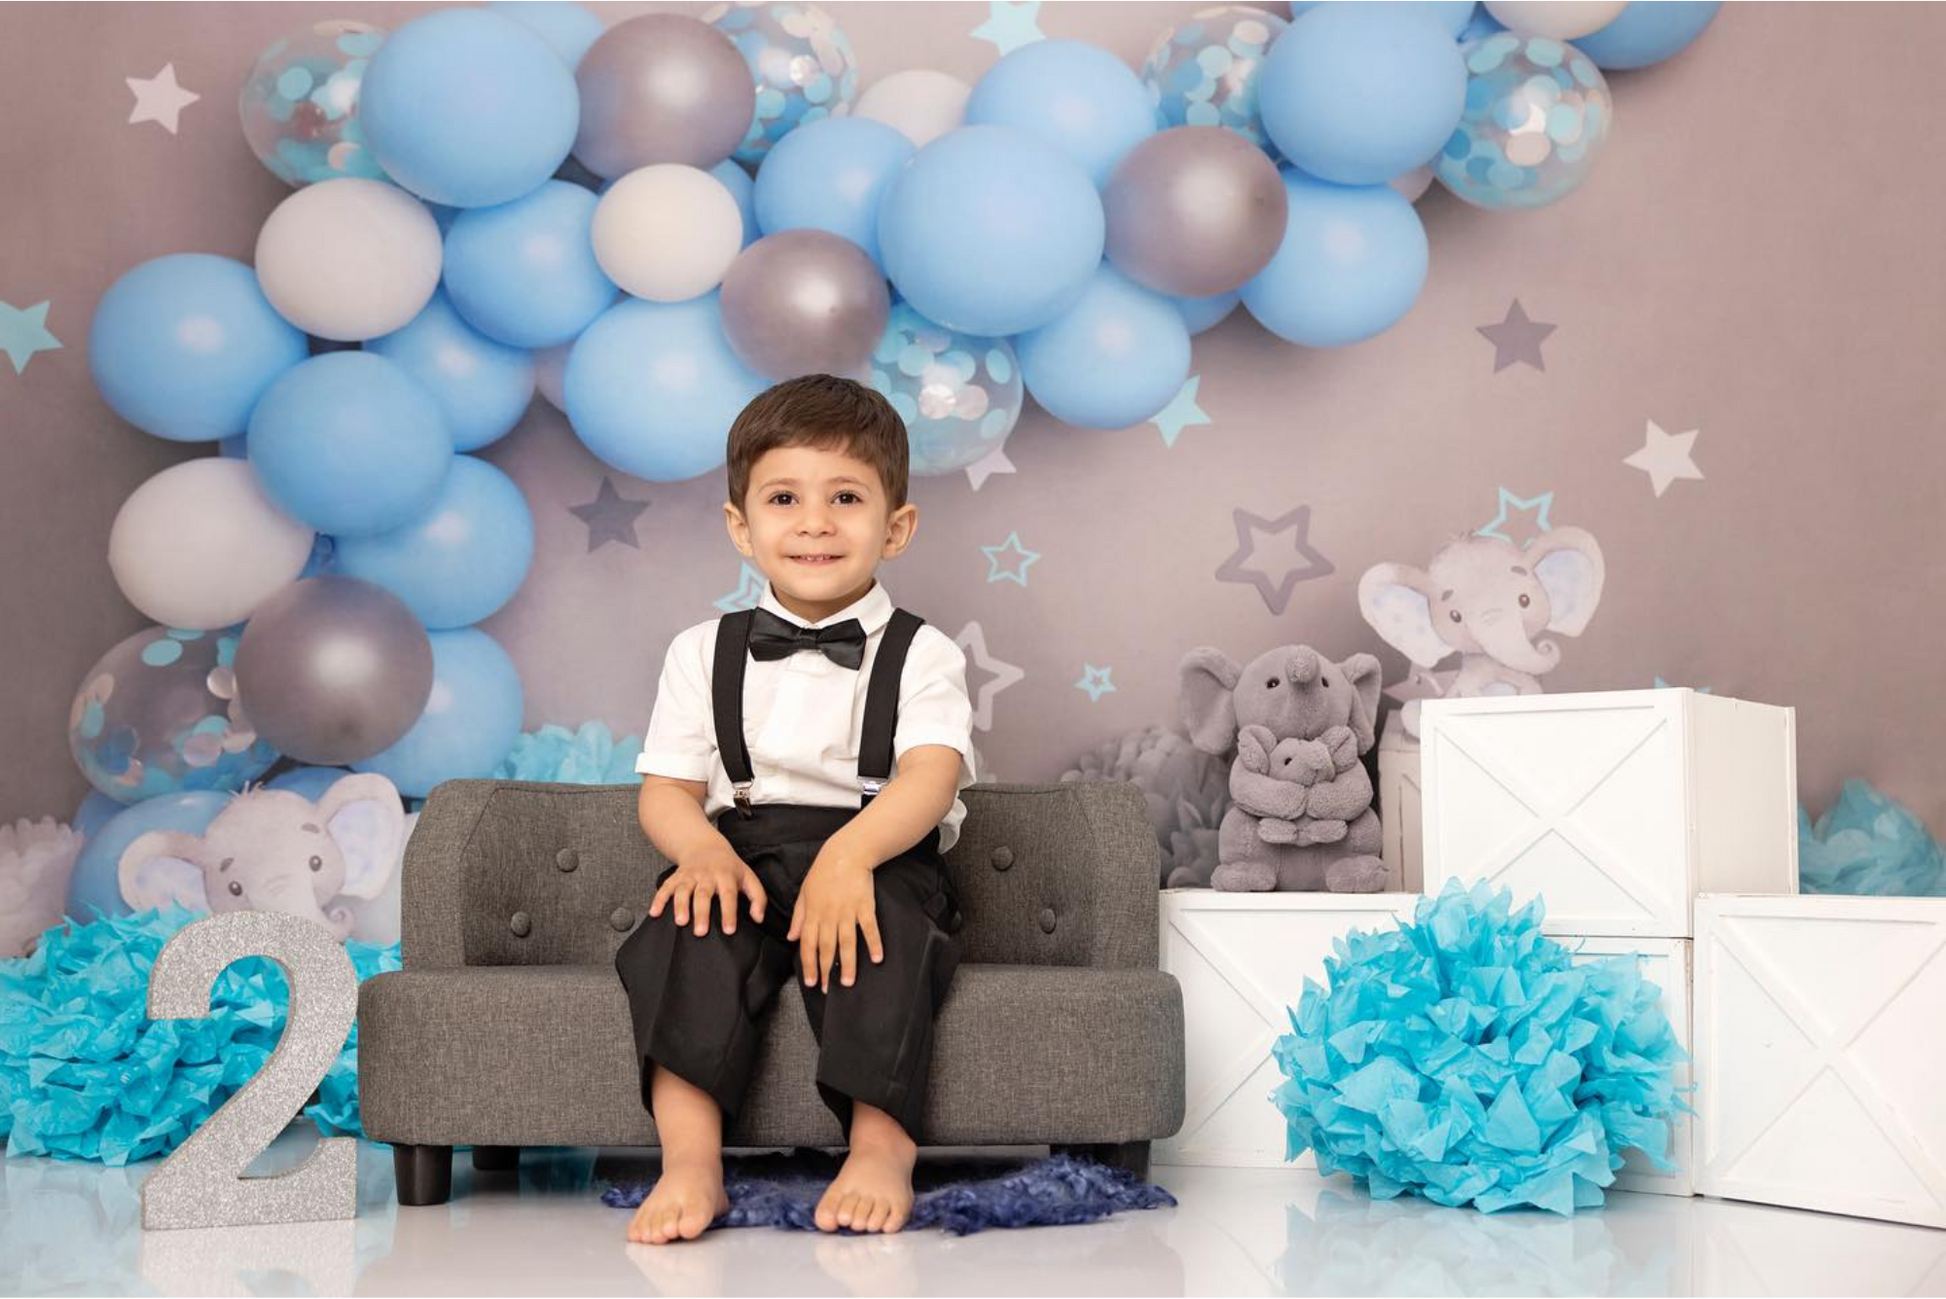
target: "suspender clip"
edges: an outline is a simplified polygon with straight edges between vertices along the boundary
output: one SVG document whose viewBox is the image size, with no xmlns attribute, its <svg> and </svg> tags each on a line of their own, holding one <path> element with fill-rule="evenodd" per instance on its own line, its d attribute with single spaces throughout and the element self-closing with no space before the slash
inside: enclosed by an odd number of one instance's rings
<svg viewBox="0 0 1946 1299">
<path fill-rule="evenodd" d="M 733 793 L 735 805 L 740 815 L 747 820 L 754 816 L 749 794 L 753 782 L 734 782 Z"/>
<path fill-rule="evenodd" d="M 880 793 L 884 782 L 878 778 L 860 776 L 859 783 L 861 791 L 861 801 L 868 801 Z"/>
</svg>

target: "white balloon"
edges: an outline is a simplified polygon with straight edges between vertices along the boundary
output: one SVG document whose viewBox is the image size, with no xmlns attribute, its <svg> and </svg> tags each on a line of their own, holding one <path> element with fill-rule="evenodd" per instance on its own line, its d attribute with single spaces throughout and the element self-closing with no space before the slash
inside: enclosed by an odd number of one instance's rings
<svg viewBox="0 0 1946 1299">
<path fill-rule="evenodd" d="M 1514 32 L 1569 40 L 1589 34 L 1613 22 L 1627 6 L 1626 0 L 1486 0 L 1487 10 L 1495 19 Z"/>
<path fill-rule="evenodd" d="M 538 389 L 546 400 L 564 414 L 567 410 L 564 391 L 565 372 L 568 356 L 573 346 L 573 339 L 566 343 L 535 351 L 533 355 Z"/>
<path fill-rule="evenodd" d="M 261 602 L 298 578 L 312 553 L 314 531 L 281 512 L 263 492 L 247 460 L 214 457 L 183 462 L 162 471 L 138 487 L 121 506 L 111 528 L 108 559 L 114 576 L 126 599 L 149 618 L 167 627 L 198 630 L 222 629 L 246 619 Z"/>
<path fill-rule="evenodd" d="M 262 290 L 275 309 L 295 326 L 317 337 L 340 341 L 361 341 L 394 332 L 413 320 L 431 299 L 439 283 L 444 253 L 437 221 L 419 199 L 390 183 L 360 178 L 340 178 L 309 184 L 282 201 L 264 223 L 256 243 L 255 266 Z"/>
<path fill-rule="evenodd" d="M 1430 187 L 1436 175 L 1434 168 L 1429 165 L 1422 165 L 1417 168 L 1392 179 L 1388 184 L 1410 202 L 1416 202 Z"/>
<path fill-rule="evenodd" d="M 727 187 L 703 170 L 680 164 L 653 164 L 628 173 L 617 179 L 598 202 L 590 231 L 595 256 L 604 273 L 627 293 L 653 301 L 672 302 L 695 298 L 717 286 L 742 247 L 743 221 L 735 198 Z"/>
<path fill-rule="evenodd" d="M 941 71 L 919 69 L 896 72 L 881 79 L 863 91 L 853 109 L 853 115 L 878 120 L 904 133 L 918 148 L 964 124 L 966 104 L 972 88 L 969 84 Z"/>
</svg>

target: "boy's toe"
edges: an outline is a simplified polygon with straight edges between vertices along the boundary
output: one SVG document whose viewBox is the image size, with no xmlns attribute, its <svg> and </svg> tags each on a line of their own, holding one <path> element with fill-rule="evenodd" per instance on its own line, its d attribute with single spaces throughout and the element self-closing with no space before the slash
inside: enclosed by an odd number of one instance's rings
<svg viewBox="0 0 1946 1299">
<path fill-rule="evenodd" d="M 874 1201 L 870 1206 L 864 1229 L 874 1233 L 883 1231 L 891 1215 L 893 1206 L 889 1201 L 882 1199 Z"/>
<path fill-rule="evenodd" d="M 846 1195 L 839 1205 L 837 1213 L 838 1224 L 842 1227 L 857 1227 L 862 1219 L 862 1207 L 865 1199 L 859 1194 L 854 1192 Z"/>
</svg>

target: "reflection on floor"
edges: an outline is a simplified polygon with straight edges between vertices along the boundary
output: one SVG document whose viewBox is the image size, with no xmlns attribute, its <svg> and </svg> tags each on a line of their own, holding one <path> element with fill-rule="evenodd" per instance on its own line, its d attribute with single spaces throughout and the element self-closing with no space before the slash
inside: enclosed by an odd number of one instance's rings
<svg viewBox="0 0 1946 1299">
<path fill-rule="evenodd" d="M 1565 1220 L 1534 1212 L 1488 1216 L 1406 1200 L 1375 1204 L 1348 1180 L 1294 1170 L 1157 1168 L 1155 1179 L 1178 1195 L 1180 1208 L 1127 1215 L 1087 1226 L 992 1232 L 956 1239 L 934 1232 L 859 1239 L 756 1230 L 715 1233 L 680 1247 L 632 1246 L 622 1239 L 627 1213 L 600 1204 L 601 1188 L 654 1175 L 652 1152 L 563 1148 L 526 1151 L 518 1173 L 478 1173 L 459 1155 L 450 1204 L 401 1210 L 394 1200 L 389 1149 L 365 1143 L 359 1151 L 359 1217 L 353 1222 L 148 1233 L 139 1230 L 140 1185 L 156 1162 L 120 1169 L 31 1158 L 0 1158 L 0 1293 L 322 1294 L 794 1294 L 871 1295 L 982 1293 L 1221 1294 L 1938 1294 L 1946 1291 L 1946 1232 L 1716 1201 L 1618 1193 L 1604 1210 Z M 274 1172 L 303 1158 L 312 1137 L 294 1128 L 251 1171 Z"/>
</svg>

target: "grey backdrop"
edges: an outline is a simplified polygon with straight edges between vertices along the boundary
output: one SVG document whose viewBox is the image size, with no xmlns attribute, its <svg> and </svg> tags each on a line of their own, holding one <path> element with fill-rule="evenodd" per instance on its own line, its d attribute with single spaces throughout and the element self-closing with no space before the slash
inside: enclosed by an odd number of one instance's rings
<svg viewBox="0 0 1946 1299">
<path fill-rule="evenodd" d="M 1660 68 L 1616 76 L 1617 131 L 1592 181 L 1563 204 L 1536 213 L 1488 215 L 1436 191 L 1420 203 L 1432 244 L 1431 277 L 1415 310 L 1387 334 L 1351 349 L 1311 353 L 1278 342 L 1240 314 L 1195 346 L 1206 425 L 1187 427 L 1171 448 L 1153 424 L 1109 433 L 1066 428 L 1031 408 L 1006 447 L 1017 473 L 915 481 L 919 539 L 883 576 L 895 597 L 954 635 L 977 621 L 994 656 L 1026 674 L 998 693 L 980 747 L 1003 779 L 1051 779 L 1084 747 L 1172 714 L 1176 663 L 1190 645 L 1215 642 L 1240 659 L 1281 640 L 1306 640 L 1335 655 L 1378 646 L 1354 607 L 1358 574 L 1378 560 L 1424 561 L 1443 538 L 1491 520 L 1500 486 L 1524 498 L 1552 491 L 1551 522 L 1592 529 L 1609 559 L 1606 603 L 1548 683 L 1554 690 L 1646 687 L 1656 678 L 1799 708 L 1803 791 L 1816 812 L 1846 775 L 1867 775 L 1938 826 L 1946 816 L 1940 666 L 1941 341 L 1946 341 L 1946 244 L 1935 231 L 1943 183 L 1929 129 L 1946 108 L 1934 54 L 1946 38 L 1946 6 L 1730 4 L 1697 46 Z M 137 261 L 180 250 L 249 258 L 260 221 L 285 191 L 250 155 L 236 123 L 235 95 L 258 51 L 305 20 L 351 16 L 394 27 L 423 6 L 347 4 L 4 5 L 0 16 L 0 299 L 22 308 L 51 299 L 48 326 L 66 346 L 36 355 L 21 376 L 0 356 L 0 734 L 0 818 L 70 814 L 86 789 L 64 744 L 70 697 L 97 656 L 145 621 L 121 598 L 104 560 L 109 523 L 129 491 L 162 467 L 213 448 L 165 443 L 121 425 L 91 389 L 85 327 L 102 291 Z M 485 454 L 521 483 L 538 520 L 536 567 L 513 604 L 486 624 L 521 666 L 529 727 L 602 718 L 620 733 L 643 730 L 667 641 L 739 586 L 739 563 L 720 526 L 721 474 L 657 485 L 614 476 L 621 495 L 651 502 L 636 522 L 639 545 L 587 548 L 588 530 L 568 507 L 594 499 L 604 469 L 540 400 L 519 430 Z M 971 34 L 987 5 L 829 2 L 870 81 L 894 69 L 930 65 L 972 80 L 997 54 Z M 1280 615 L 1249 585 L 1214 578 L 1236 547 L 1235 508 L 1271 519 L 1310 505 L 1310 541 L 1336 571 L 1298 584 Z M 1136 65 L 1156 33 L 1200 4 L 1046 4 L 1043 31 L 1101 43 Z M 1673 433 L 1696 429 L 1701 481 L 1676 481 L 1661 499 L 1624 459 L 1642 446 L 1649 419 Z M 1515 300 L 1557 330 L 1542 345 L 1546 368 L 1493 368 L 1495 347 L 1477 333 Z M 182 111 L 180 134 L 136 123 L 124 77 L 152 77 L 166 61 L 201 100 Z M 1014 533 L 1039 556 L 1020 583 L 990 581 L 982 552 Z M 1115 689 L 1094 701 L 1077 686 L 1086 664 L 1110 668 Z M 1383 648 L 1390 680 L 1404 660 Z"/>
</svg>

